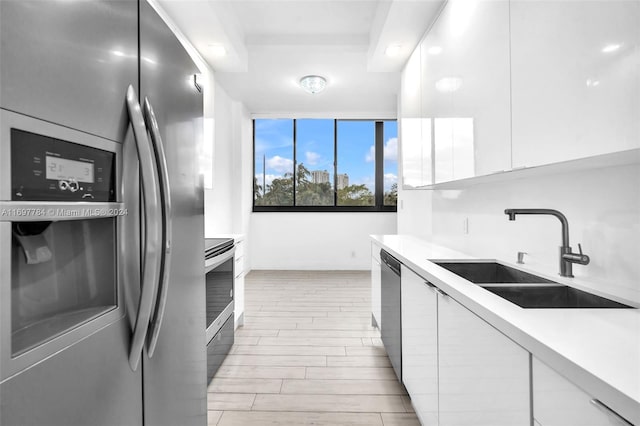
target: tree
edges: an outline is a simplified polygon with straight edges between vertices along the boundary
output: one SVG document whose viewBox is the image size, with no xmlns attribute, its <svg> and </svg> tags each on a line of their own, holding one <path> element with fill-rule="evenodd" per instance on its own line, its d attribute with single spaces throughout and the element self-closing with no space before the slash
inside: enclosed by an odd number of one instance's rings
<svg viewBox="0 0 640 426">
<path fill-rule="evenodd" d="M 397 205 L 397 183 L 395 183 L 391 185 L 390 191 L 384 193 L 384 205 L 393 206 Z"/>
<path fill-rule="evenodd" d="M 254 176 L 254 189 L 253 193 L 256 206 L 261 204 L 260 200 L 262 199 L 263 193 L 263 189 L 262 185 L 260 185 L 259 186 L 257 177 Z"/>
<path fill-rule="evenodd" d="M 285 173 L 282 178 L 273 179 L 270 185 L 267 185 L 267 190 L 263 197 L 262 197 L 260 205 L 269 206 L 282 206 L 293 205 L 293 178 L 292 173 Z"/>
<path fill-rule="evenodd" d="M 343 206 L 374 206 L 374 196 L 364 183 L 359 185 L 355 184 L 354 185 L 350 185 L 338 191 L 338 205 Z"/>
</svg>

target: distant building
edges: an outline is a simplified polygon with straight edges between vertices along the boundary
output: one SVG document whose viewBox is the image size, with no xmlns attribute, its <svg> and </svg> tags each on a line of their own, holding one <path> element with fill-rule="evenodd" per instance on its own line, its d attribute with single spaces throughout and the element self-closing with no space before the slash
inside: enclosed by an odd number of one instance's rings
<svg viewBox="0 0 640 426">
<path fill-rule="evenodd" d="M 340 190 L 345 188 L 345 187 L 349 186 L 349 178 L 347 174 L 343 174 L 338 174 L 337 177 L 337 189 Z"/>
<path fill-rule="evenodd" d="M 312 183 L 316 183 L 319 184 L 324 183 L 328 183 L 330 182 L 329 175 L 328 171 L 324 170 L 325 171 L 321 171 L 317 170 L 318 171 L 311 171 L 311 179 Z"/>
</svg>

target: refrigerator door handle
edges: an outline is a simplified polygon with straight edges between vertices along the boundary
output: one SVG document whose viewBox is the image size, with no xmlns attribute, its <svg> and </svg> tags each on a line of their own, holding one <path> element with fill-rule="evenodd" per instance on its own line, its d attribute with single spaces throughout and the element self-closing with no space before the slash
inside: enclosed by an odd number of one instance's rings
<svg viewBox="0 0 640 426">
<path fill-rule="evenodd" d="M 129 117 L 132 127 L 137 150 L 140 167 L 145 226 L 143 249 L 144 253 L 142 263 L 142 283 L 136 319 L 129 354 L 129 364 L 134 371 L 138 368 L 144 346 L 154 302 L 156 287 L 160 272 L 160 258 L 159 253 L 161 220 L 160 216 L 157 172 L 155 166 L 155 161 L 140 105 L 134 88 L 130 85 L 127 90 L 126 98 Z"/>
<path fill-rule="evenodd" d="M 161 259 L 161 277 L 158 283 L 158 287 L 155 308 L 148 335 L 147 346 L 147 351 L 150 358 L 153 356 L 157 343 L 164 316 L 169 284 L 170 268 L 171 263 L 172 219 L 172 214 L 170 190 L 170 185 L 166 157 L 158 125 L 153 108 L 148 98 L 145 96 L 144 107 L 144 117 L 150 134 L 160 178 L 160 186 L 162 213 L 163 247 Z"/>
</svg>

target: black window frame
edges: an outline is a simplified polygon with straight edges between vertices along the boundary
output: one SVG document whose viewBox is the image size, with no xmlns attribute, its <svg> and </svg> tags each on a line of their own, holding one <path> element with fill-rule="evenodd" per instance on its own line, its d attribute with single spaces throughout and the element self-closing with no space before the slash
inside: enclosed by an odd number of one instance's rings
<svg viewBox="0 0 640 426">
<path fill-rule="evenodd" d="M 255 204 L 256 198 L 252 196 L 252 212 L 379 212 L 397 213 L 397 205 L 384 205 L 384 122 L 397 121 L 397 119 L 342 119 L 334 118 L 334 158 L 333 183 L 334 205 L 330 206 L 296 206 L 296 176 L 298 163 L 296 158 L 297 140 L 297 119 L 293 117 L 293 174 L 292 178 L 293 206 L 261 206 Z M 375 206 L 337 206 L 338 194 L 337 188 L 338 164 L 338 139 L 337 134 L 339 121 L 366 121 L 375 123 L 375 189 L 374 194 Z M 256 117 L 252 121 L 252 161 L 252 193 L 255 194 L 256 158 Z"/>
</svg>

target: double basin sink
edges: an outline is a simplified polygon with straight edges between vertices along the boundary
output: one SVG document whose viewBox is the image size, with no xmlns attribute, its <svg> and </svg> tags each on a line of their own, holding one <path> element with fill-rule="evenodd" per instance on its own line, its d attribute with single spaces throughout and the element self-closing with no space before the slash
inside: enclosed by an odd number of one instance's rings
<svg viewBox="0 0 640 426">
<path fill-rule="evenodd" d="M 464 262 L 434 261 L 434 263 L 487 290 L 523 308 L 633 308 L 633 307 L 552 281 L 511 267 L 494 262 Z"/>
</svg>

